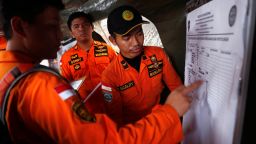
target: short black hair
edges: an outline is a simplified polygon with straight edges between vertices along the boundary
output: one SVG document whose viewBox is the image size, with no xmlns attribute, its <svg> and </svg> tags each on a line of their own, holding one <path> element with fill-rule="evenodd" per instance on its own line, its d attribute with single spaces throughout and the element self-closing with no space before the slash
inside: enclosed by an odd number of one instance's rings
<svg viewBox="0 0 256 144">
<path fill-rule="evenodd" d="M 5 35 L 8 40 L 9 38 L 10 40 L 12 31 L 11 29 L 11 25 L 10 20 L 11 22 L 12 17 L 16 16 L 20 17 L 24 20 L 30 23 L 34 23 L 33 22 L 37 16 L 38 15 L 42 12 L 48 7 L 51 6 L 56 8 L 59 10 L 63 10 L 65 6 L 64 5 L 62 2 L 62 0 L 1 0 L 2 7 L 1 12 L 3 16 L 3 27 Z"/>
<path fill-rule="evenodd" d="M 73 12 L 69 17 L 67 23 L 69 30 L 71 30 L 71 24 L 74 19 L 78 18 L 83 17 L 88 20 L 91 25 L 93 26 L 93 24 L 92 24 L 94 20 L 92 16 L 93 15 L 88 14 L 90 13 L 85 13 L 81 11 L 77 11 L 79 12 Z"/>
</svg>

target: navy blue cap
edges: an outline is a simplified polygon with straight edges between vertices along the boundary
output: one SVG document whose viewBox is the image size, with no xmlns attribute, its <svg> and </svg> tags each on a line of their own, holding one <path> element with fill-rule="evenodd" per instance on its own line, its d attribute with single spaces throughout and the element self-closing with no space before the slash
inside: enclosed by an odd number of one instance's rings
<svg viewBox="0 0 256 144">
<path fill-rule="evenodd" d="M 134 8 L 130 6 L 126 5 L 122 6 L 121 6 L 113 10 L 109 15 L 107 21 L 107 26 L 108 30 L 111 35 L 115 34 L 124 35 L 131 31 L 131 30 L 139 25 L 146 23 L 150 23 L 149 22 L 142 20 L 142 17 L 140 13 Z"/>
</svg>

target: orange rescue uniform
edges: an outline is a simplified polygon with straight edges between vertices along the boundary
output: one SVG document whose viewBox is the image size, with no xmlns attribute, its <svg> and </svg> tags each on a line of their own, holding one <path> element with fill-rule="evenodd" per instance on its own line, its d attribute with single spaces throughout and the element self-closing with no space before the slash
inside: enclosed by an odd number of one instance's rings
<svg viewBox="0 0 256 144">
<path fill-rule="evenodd" d="M 144 46 L 144 53 L 142 56 L 140 66 L 140 72 L 139 72 L 128 64 L 121 55 L 116 58 L 102 74 L 102 88 L 104 96 L 106 103 L 107 111 L 108 115 L 120 125 L 134 122 L 140 119 L 146 115 L 150 113 L 152 108 L 159 103 L 160 99 L 160 94 L 164 87 L 163 81 L 172 92 L 176 88 L 182 84 L 182 82 L 172 66 L 169 61 L 168 57 L 165 53 L 161 47 Z"/>
<path fill-rule="evenodd" d="M 6 48 L 7 42 L 4 36 L 0 35 L 0 50 L 5 50 Z"/>
<path fill-rule="evenodd" d="M 87 51 L 81 48 L 77 45 L 76 45 L 63 54 L 62 58 L 61 59 L 61 73 L 64 77 L 70 81 L 74 81 L 79 79 L 83 77 L 85 77 L 84 83 L 81 86 L 79 90 L 79 95 L 80 93 L 82 99 L 85 99 L 88 95 L 95 87 L 101 80 L 101 75 L 102 73 L 111 61 L 116 55 L 115 51 L 108 45 L 97 41 L 93 41 L 95 42 L 91 45 L 91 48 Z M 93 96 L 86 102 L 86 106 L 87 106 L 89 110 L 95 113 L 100 113 L 105 112 L 104 105 L 104 100 L 101 91 L 100 87 Z"/>
<path fill-rule="evenodd" d="M 37 72 L 29 75 L 18 83 L 11 91 L 7 105 L 6 118 L 8 129 L 14 143 L 40 144 L 41 143 L 63 143 L 67 144 L 88 143 L 102 144 L 103 143 L 113 143 L 117 144 L 126 143 L 157 143 L 170 144 L 179 142 L 182 137 L 182 129 L 178 114 L 171 106 L 167 105 L 161 106 L 153 111 L 152 114 L 132 125 L 131 124 L 117 130 L 116 124 L 104 114 L 96 114 L 96 122 L 91 122 L 80 119 L 72 110 L 72 105 L 79 97 L 74 94 L 69 92 L 68 95 L 64 95 L 55 89 L 58 88 L 62 85 L 68 85 L 62 79 L 48 72 Z M 24 55 L 18 53 L 7 51 L 0 51 L 0 81 L 2 84 L 4 78 L 9 71 L 16 66 L 19 66 L 23 72 L 32 67 L 35 63 L 30 59 Z M 3 99 L 3 95 L 4 91 L 0 90 L 0 99 Z"/>
</svg>

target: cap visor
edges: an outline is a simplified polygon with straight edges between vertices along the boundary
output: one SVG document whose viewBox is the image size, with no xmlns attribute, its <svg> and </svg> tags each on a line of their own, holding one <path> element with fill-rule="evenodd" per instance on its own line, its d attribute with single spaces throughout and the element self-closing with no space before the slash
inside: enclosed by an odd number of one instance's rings
<svg viewBox="0 0 256 144">
<path fill-rule="evenodd" d="M 149 24 L 149 22 L 147 21 L 142 20 L 142 22 L 138 24 L 136 24 L 136 25 L 132 27 L 124 33 L 123 34 L 119 34 L 115 32 L 114 33 L 118 35 L 121 35 L 122 36 L 127 34 L 132 30 L 137 27 L 143 24 Z"/>
</svg>

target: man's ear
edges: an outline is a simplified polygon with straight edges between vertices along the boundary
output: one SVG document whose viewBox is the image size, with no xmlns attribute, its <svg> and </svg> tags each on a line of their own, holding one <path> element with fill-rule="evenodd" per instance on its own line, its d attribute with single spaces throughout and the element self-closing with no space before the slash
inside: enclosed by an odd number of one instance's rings
<svg viewBox="0 0 256 144">
<path fill-rule="evenodd" d="M 26 35 L 25 30 L 28 25 L 28 23 L 27 23 L 20 18 L 20 17 L 15 16 L 11 19 L 11 23 L 12 33 L 16 33 L 18 35 L 22 37 L 25 37 Z"/>
<path fill-rule="evenodd" d="M 117 45 L 116 42 L 115 38 L 110 35 L 109 38 L 109 39 L 113 45 Z"/>
</svg>

